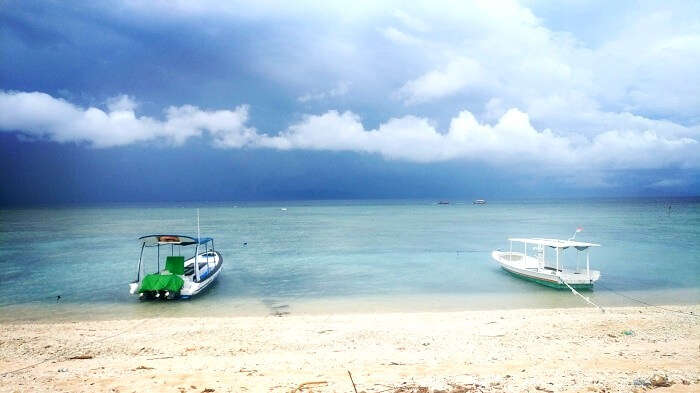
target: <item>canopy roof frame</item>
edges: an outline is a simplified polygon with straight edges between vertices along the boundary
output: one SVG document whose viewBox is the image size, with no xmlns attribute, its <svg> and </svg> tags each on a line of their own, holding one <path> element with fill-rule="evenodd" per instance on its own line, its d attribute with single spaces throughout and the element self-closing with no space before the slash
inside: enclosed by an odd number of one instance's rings
<svg viewBox="0 0 700 393">
<path fill-rule="evenodd" d="M 161 234 L 155 234 L 140 237 L 139 241 L 147 247 L 153 247 L 161 245 L 181 245 L 179 246 L 200 245 L 205 244 L 209 242 L 213 242 L 213 238 L 209 237 L 204 237 L 200 238 L 183 235 Z"/>
<path fill-rule="evenodd" d="M 530 244 L 547 246 L 555 248 L 561 248 L 576 247 L 581 248 L 596 247 L 600 246 L 599 244 L 569 240 L 554 239 L 542 238 L 509 238 L 508 240 L 512 242 L 518 242 Z"/>
</svg>

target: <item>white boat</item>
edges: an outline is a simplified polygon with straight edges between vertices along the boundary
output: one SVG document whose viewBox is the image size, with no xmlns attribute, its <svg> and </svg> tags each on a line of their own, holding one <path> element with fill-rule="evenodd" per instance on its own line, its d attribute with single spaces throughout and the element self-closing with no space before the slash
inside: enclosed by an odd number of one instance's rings
<svg viewBox="0 0 700 393">
<path fill-rule="evenodd" d="M 482 199 L 478 199 L 471 202 L 475 205 L 485 205 L 486 203 L 486 201 Z"/>
<path fill-rule="evenodd" d="M 129 284 L 131 294 L 139 294 L 140 299 L 148 299 L 157 298 L 166 299 L 187 298 L 201 293 L 213 284 L 222 270 L 223 258 L 219 252 L 214 250 L 214 239 L 207 237 L 203 238 L 178 235 L 149 235 L 139 238 L 141 245 L 141 251 L 138 264 L 136 280 Z M 155 253 L 156 265 L 155 273 L 147 274 L 144 260 L 144 254 L 145 250 Z M 183 251 L 191 250 L 194 245 L 192 256 L 187 259 L 182 255 Z M 165 248 L 161 257 L 161 247 Z M 164 259 L 161 270 L 162 255 Z"/>
<path fill-rule="evenodd" d="M 565 288 L 570 287 L 578 289 L 590 289 L 600 277 L 600 271 L 590 269 L 590 247 L 597 247 L 599 244 L 569 240 L 534 238 L 510 238 L 510 251 L 497 250 L 492 252 L 492 258 L 501 265 L 504 270 L 518 277 L 544 285 L 556 288 Z M 576 269 L 566 269 L 560 255 L 567 250 L 576 250 Z M 515 247 L 523 251 L 513 251 L 513 242 L 524 244 L 522 248 Z M 534 250 L 534 256 L 528 255 L 528 249 L 531 245 Z M 585 251 L 585 267 L 583 263 L 581 253 Z"/>
</svg>

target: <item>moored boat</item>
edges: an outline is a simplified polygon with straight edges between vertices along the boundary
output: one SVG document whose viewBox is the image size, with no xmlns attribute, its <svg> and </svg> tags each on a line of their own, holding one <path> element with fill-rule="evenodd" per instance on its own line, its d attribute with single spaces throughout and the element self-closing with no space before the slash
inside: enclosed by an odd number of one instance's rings
<svg viewBox="0 0 700 393">
<path fill-rule="evenodd" d="M 517 277 L 551 287 L 562 288 L 590 289 L 600 277 L 600 271 L 590 269 L 590 248 L 599 246 L 599 244 L 569 240 L 534 238 L 510 238 L 510 251 L 497 250 L 492 252 L 492 258 L 501 265 L 503 269 Z M 576 269 L 568 269 L 564 267 L 562 252 L 569 250 L 576 250 Z M 513 250 L 513 242 L 523 244 L 522 252 Z M 585 267 L 581 266 L 580 256 L 581 252 L 585 252 Z M 535 256 L 528 255 L 528 246 L 534 246 Z M 552 250 L 553 256 L 547 260 L 547 248 Z"/>
<path fill-rule="evenodd" d="M 207 237 L 202 238 L 179 235 L 149 235 L 139 238 L 141 245 L 141 251 L 138 264 L 136 280 L 130 283 L 130 294 L 139 294 L 140 299 L 150 299 L 155 298 L 168 299 L 187 298 L 201 293 L 215 282 L 222 269 L 223 258 L 219 252 L 214 249 L 214 239 Z M 156 268 L 154 273 L 147 274 L 144 259 L 144 251 L 155 249 Z M 193 255 L 187 259 L 182 255 L 183 251 L 191 250 L 194 246 Z M 162 253 L 165 258 L 161 268 L 161 246 L 166 250 Z"/>
</svg>

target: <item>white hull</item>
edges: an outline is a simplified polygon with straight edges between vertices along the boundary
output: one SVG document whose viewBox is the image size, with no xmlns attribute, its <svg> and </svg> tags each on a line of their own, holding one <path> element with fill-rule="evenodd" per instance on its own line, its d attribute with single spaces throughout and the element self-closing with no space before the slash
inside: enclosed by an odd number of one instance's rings
<svg viewBox="0 0 700 393">
<path fill-rule="evenodd" d="M 193 296 L 203 291 L 217 279 L 222 269 L 223 258 L 221 256 L 218 252 L 214 252 L 214 257 L 207 257 L 203 255 L 197 255 L 197 261 L 200 265 L 200 282 L 196 282 L 195 279 L 194 273 L 189 276 L 183 276 L 184 283 L 180 293 L 181 296 Z M 185 262 L 185 269 L 189 266 L 193 266 L 194 258 L 191 258 Z M 201 266 L 202 263 L 206 263 L 204 270 Z"/>
<path fill-rule="evenodd" d="M 543 261 L 537 259 L 519 252 L 514 252 L 492 251 L 492 258 L 500 264 L 503 269 L 515 275 L 547 285 L 558 287 L 564 287 L 563 281 L 572 286 L 589 287 L 593 285 L 600 277 L 600 272 L 596 270 L 589 270 L 583 269 L 577 270 L 558 270 L 554 267 L 544 265 Z"/>
</svg>

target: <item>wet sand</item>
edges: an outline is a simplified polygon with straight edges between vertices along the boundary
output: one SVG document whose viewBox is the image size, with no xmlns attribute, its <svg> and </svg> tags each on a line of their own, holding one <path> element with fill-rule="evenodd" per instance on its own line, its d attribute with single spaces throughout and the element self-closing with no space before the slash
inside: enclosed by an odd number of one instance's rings
<svg viewBox="0 0 700 393">
<path fill-rule="evenodd" d="M 504 392 L 623 392 L 650 390 L 661 392 L 700 392 L 700 317 L 652 308 L 608 308 L 604 314 L 593 308 L 402 313 L 368 313 L 242 317 L 169 318 L 29 323 L 0 323 L 0 374 L 40 362 L 38 365 L 0 377 L 0 392 L 96 392 L 201 392 L 211 388 L 216 392 L 354 392 L 347 371 L 351 372 L 358 392 L 420 391 L 418 387 L 449 390 L 452 385 L 461 385 L 465 391 Z M 655 374 L 668 377 L 671 387 L 645 386 Z M 700 315 L 700 306 L 667 306 L 673 309 Z"/>
</svg>

